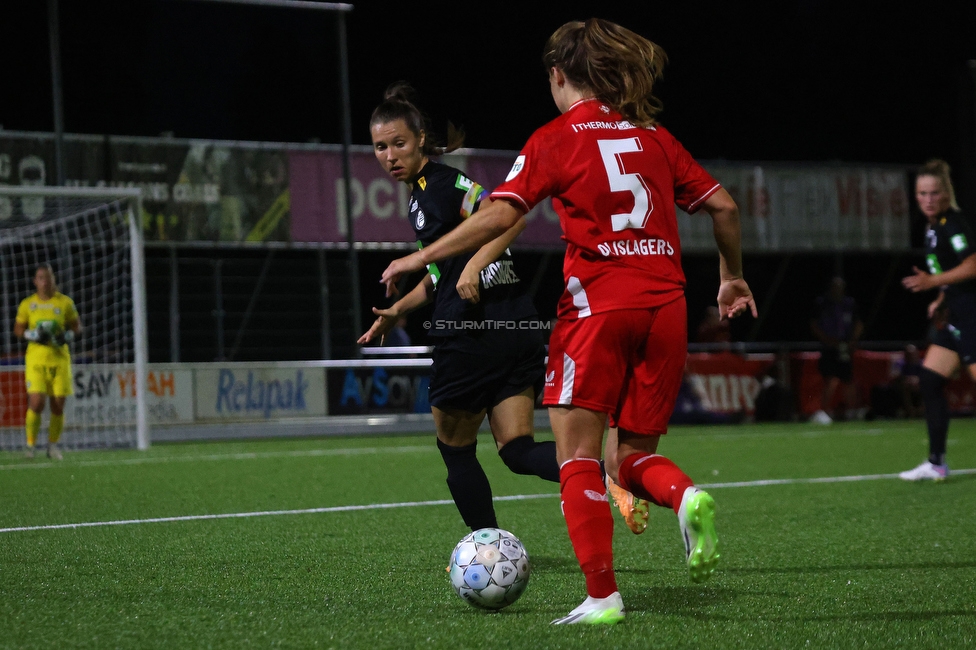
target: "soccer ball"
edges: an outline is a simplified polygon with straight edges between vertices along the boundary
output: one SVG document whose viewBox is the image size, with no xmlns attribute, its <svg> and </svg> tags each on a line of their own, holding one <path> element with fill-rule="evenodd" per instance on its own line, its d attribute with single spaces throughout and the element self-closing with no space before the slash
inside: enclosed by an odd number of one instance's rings
<svg viewBox="0 0 976 650">
<path fill-rule="evenodd" d="M 499 610 L 515 602 L 524 591 L 528 583 L 530 570 L 529 557 L 520 540 L 508 531 L 495 528 L 485 528 L 470 533 L 459 542 L 452 553 L 449 568 L 450 579 L 456 592 L 461 598 L 474 607 L 489 610 Z"/>
</svg>

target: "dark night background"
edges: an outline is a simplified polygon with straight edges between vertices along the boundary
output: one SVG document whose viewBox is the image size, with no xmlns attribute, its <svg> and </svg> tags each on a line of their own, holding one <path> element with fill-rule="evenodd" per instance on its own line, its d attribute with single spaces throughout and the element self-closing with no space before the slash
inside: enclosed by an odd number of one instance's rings
<svg viewBox="0 0 976 650">
<path fill-rule="evenodd" d="M 936 156 L 952 163 L 961 205 L 976 210 L 976 72 L 967 63 L 976 59 L 976 2 L 889 3 L 800 0 L 774 3 L 684 2 L 356 2 L 347 19 L 351 83 L 353 143 L 368 144 L 368 116 L 390 82 L 406 78 L 421 92 L 421 102 L 440 129 L 450 120 L 465 127 L 468 147 L 517 150 L 534 129 L 556 116 L 539 56 L 546 39 L 562 22 L 598 15 L 628 27 L 664 46 L 670 61 L 659 89 L 666 108 L 661 120 L 698 159 L 748 161 L 830 161 L 916 165 Z M 152 136 L 171 131 L 176 137 L 333 143 L 341 141 L 335 17 L 326 13 L 173 0 L 59 2 L 66 132 Z M 804 280 L 803 290 L 781 291 L 760 332 L 747 320 L 734 325 L 738 340 L 809 340 L 805 314 L 810 300 L 841 267 L 872 324 L 866 338 L 908 339 L 924 333 L 924 296 L 907 296 L 896 283 L 918 261 L 865 254 L 839 257 L 828 254 L 796 258 L 785 282 Z M 0 124 L 8 130 L 53 130 L 46 2 L 21 3 L 0 22 Z M 690 321 L 714 298 L 713 261 L 688 259 Z M 758 254 L 747 260 L 746 272 L 760 300 L 783 260 Z M 384 258 L 363 257 L 364 278 L 386 265 Z M 910 313 L 915 320 L 906 330 L 894 327 L 899 312 Z M 545 284 L 538 295 L 559 294 L 558 284 Z M 365 287 L 364 306 L 379 302 Z"/>
<path fill-rule="evenodd" d="M 648 2 L 560 3 L 468 2 L 356 2 L 347 17 L 355 142 L 367 143 L 366 121 L 387 83 L 400 79 L 413 81 L 435 121 L 453 120 L 467 127 L 470 147 L 518 149 L 533 129 L 555 116 L 539 54 L 546 38 L 562 22 L 597 15 L 623 24 L 663 45 L 671 58 L 660 90 L 665 102 L 664 122 L 699 159 L 806 160 L 915 163 L 940 155 L 960 165 L 976 119 L 968 60 L 976 58 L 976 2 L 941 2 L 907 5 L 804 0 L 778 3 Z M 178 137 L 339 142 L 335 20 L 330 14 L 177 0 L 84 2 L 60 0 L 66 131 L 148 136 L 171 130 Z M 45 1 L 18 4 L 18 15 L 0 21 L 0 59 L 3 69 L 0 123 L 7 129 L 52 130 L 52 117 Z"/>
</svg>

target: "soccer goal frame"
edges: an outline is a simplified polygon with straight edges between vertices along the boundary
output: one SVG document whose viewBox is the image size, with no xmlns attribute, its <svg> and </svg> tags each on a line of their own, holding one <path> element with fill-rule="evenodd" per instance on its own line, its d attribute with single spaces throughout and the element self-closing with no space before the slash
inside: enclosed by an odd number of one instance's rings
<svg viewBox="0 0 976 650">
<path fill-rule="evenodd" d="M 140 188 L 21 186 L 0 186 L 0 219 L 7 219 L 11 217 L 15 200 L 24 203 L 53 198 L 60 214 L 48 215 L 36 215 L 34 220 L 21 218 L 19 222 L 11 222 L 7 226 L 0 220 L 0 242 L 16 241 L 18 237 L 33 237 L 35 232 L 46 230 L 65 236 L 58 227 L 60 222 L 113 206 L 116 211 L 111 213 L 115 217 L 124 219 L 126 223 L 119 227 L 120 231 L 128 230 L 128 271 L 131 296 L 132 349 L 135 400 L 134 425 L 135 429 L 134 444 L 140 450 L 149 449 L 151 438 L 148 415 L 146 383 L 148 375 L 147 315 L 144 246 L 142 227 L 142 201 Z M 72 200 L 77 201 L 80 211 L 72 214 L 70 204 Z M 13 316 L 8 314 L 10 322 L 5 327 L 13 324 Z M 78 241 L 80 247 L 86 242 Z M 94 444 L 96 447 L 109 445 Z"/>
</svg>

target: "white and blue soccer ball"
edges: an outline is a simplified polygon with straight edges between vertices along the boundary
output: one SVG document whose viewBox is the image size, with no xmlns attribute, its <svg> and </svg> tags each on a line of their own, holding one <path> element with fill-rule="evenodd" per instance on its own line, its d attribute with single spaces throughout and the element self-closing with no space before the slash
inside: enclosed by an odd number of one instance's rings
<svg viewBox="0 0 976 650">
<path fill-rule="evenodd" d="M 483 528 L 468 534 L 457 545 L 451 555 L 449 571 L 451 581 L 456 593 L 473 607 L 490 610 L 498 610 L 512 604 L 521 596 L 528 584 L 530 573 L 529 557 L 520 540 L 508 531 L 495 528 Z"/>
</svg>

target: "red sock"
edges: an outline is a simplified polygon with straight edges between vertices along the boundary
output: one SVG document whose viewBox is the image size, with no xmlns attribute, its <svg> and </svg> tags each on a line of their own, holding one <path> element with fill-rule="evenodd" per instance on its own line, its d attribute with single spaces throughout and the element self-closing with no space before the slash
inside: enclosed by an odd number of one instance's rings
<svg viewBox="0 0 976 650">
<path fill-rule="evenodd" d="M 588 595 L 597 598 L 608 597 L 617 590 L 613 568 L 612 538 L 613 524 L 599 462 L 593 459 L 576 459 L 565 462 L 560 469 L 561 497 L 561 507 L 567 523 L 570 539 L 585 577 Z"/>
<path fill-rule="evenodd" d="M 671 507 L 677 514 L 685 490 L 694 485 L 692 480 L 676 465 L 671 460 L 659 455 L 632 454 L 625 459 L 618 471 L 618 484 L 635 495 L 663 507 Z"/>
</svg>

